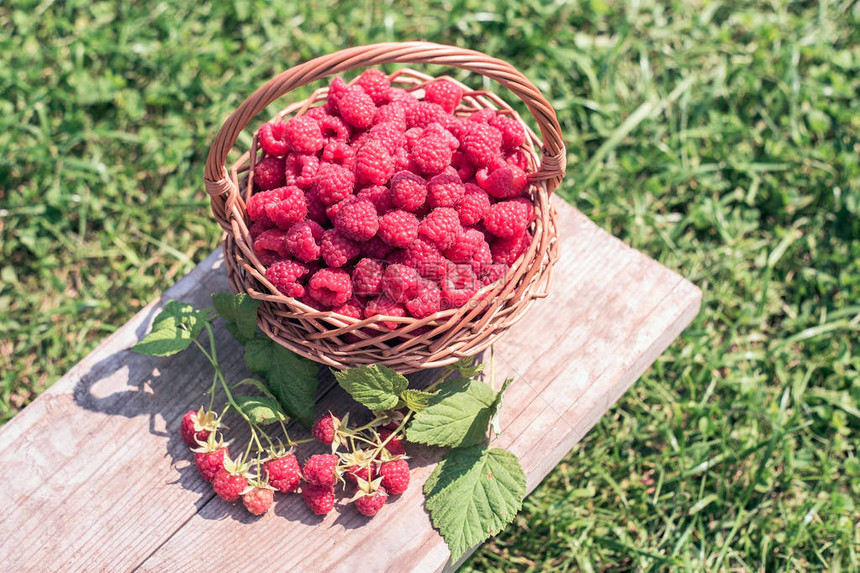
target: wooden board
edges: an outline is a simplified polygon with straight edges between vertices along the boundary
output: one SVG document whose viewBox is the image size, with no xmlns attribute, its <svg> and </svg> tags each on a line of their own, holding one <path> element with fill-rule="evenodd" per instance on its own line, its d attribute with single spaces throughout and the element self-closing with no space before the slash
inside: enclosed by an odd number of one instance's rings
<svg viewBox="0 0 860 573">
<path fill-rule="evenodd" d="M 0 430 L 0 513 L 0 571 L 98 570 L 183 571 L 271 568 L 275 570 L 434 571 L 452 567 L 446 546 L 423 510 L 421 488 L 439 458 L 437 449 L 410 446 L 412 482 L 409 490 L 383 509 L 384 519 L 367 519 L 345 506 L 322 518 L 311 515 L 298 495 L 277 496 L 274 511 L 255 519 L 241 505 L 222 502 L 198 475 L 187 447 L 178 436 L 178 423 L 185 411 L 200 406 L 212 377 L 209 363 L 193 350 L 164 360 L 141 356 L 127 350 L 145 333 L 165 299 L 178 299 L 206 307 L 210 293 L 228 289 L 220 253 L 215 253 L 126 324 Z M 695 286 L 599 229 L 582 214 L 558 200 L 562 256 L 555 268 L 551 293 L 494 347 L 495 381 L 514 376 L 501 411 L 503 433 L 494 444 L 513 450 L 522 460 L 531 492 L 697 314 L 702 296 Z M 240 347 L 223 328 L 216 328 L 219 353 L 228 380 L 246 376 Z M 351 409 L 358 420 L 363 414 L 327 375 L 319 387 L 318 411 Z M 432 377 L 431 372 L 410 377 L 419 383 Z M 544 439 L 549 426 L 555 427 L 552 444 Z M 308 435 L 298 428 L 293 437 Z"/>
</svg>

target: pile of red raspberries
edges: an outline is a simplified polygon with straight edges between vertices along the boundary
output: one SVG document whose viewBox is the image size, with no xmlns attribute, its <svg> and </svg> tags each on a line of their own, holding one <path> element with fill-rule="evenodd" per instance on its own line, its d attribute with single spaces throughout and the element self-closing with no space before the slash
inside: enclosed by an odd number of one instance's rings
<svg viewBox="0 0 860 573">
<path fill-rule="evenodd" d="M 455 83 L 439 79 L 424 85 L 424 100 L 392 85 L 384 72 L 368 68 L 351 86 L 338 77 L 331 83 L 325 105 L 311 108 L 306 114 L 263 124 L 256 136 L 263 153 L 253 170 L 254 193 L 246 203 L 255 253 L 267 268 L 266 277 L 283 295 L 296 298 L 311 307 L 361 319 L 377 315 L 423 318 L 439 311 L 463 306 L 483 287 L 504 278 L 510 266 L 525 252 L 533 239 L 528 227 L 535 217 L 533 201 L 528 197 L 526 134 L 520 121 L 486 108 L 467 115 L 454 115 L 464 93 Z M 382 323 L 393 330 L 399 322 Z"/>
</svg>

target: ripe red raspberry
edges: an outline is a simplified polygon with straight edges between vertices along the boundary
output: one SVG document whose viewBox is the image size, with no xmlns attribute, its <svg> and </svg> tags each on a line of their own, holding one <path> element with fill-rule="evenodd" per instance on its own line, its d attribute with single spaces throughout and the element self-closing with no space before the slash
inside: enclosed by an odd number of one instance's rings
<svg viewBox="0 0 860 573">
<path fill-rule="evenodd" d="M 283 186 L 285 182 L 285 163 L 283 158 L 271 156 L 267 156 L 257 163 L 254 170 L 254 183 L 258 189 L 264 191 L 277 188 Z"/>
<path fill-rule="evenodd" d="M 394 122 L 388 122 L 376 123 L 369 131 L 369 141 L 376 141 L 384 145 L 389 154 L 394 154 L 396 150 L 406 145 L 406 139 L 404 133 L 404 129 L 402 129 Z"/>
<path fill-rule="evenodd" d="M 361 301 L 354 297 L 352 297 L 342 305 L 332 308 L 333 312 L 358 319 L 364 319 L 364 306 Z"/>
<path fill-rule="evenodd" d="M 326 145 L 322 155 L 322 162 L 336 164 L 350 170 L 354 169 L 356 164 L 356 154 L 354 149 L 347 143 L 339 141 L 332 141 Z"/>
<path fill-rule="evenodd" d="M 383 507 L 388 497 L 385 487 L 380 486 L 376 491 L 358 497 L 354 502 L 355 508 L 363 515 L 369 517 L 375 516 Z"/>
<path fill-rule="evenodd" d="M 303 278 L 309 273 L 309 268 L 305 265 L 296 261 L 288 260 L 283 260 L 275 263 L 266 270 L 266 277 L 276 288 L 279 291 L 286 296 L 296 298 L 303 296 L 305 294 L 305 290 L 300 281 Z"/>
<path fill-rule="evenodd" d="M 393 301 L 383 294 L 368 302 L 365 311 L 365 318 L 369 318 L 378 315 L 382 315 L 392 317 L 404 317 L 406 314 L 405 308 L 401 305 Z M 391 330 L 397 329 L 402 323 L 394 321 L 382 321 L 381 325 Z"/>
<path fill-rule="evenodd" d="M 258 139 L 260 146 L 267 155 L 282 157 L 289 151 L 289 144 L 287 138 L 287 123 L 280 120 L 276 120 L 263 124 L 258 132 Z"/>
<path fill-rule="evenodd" d="M 266 215 L 276 226 L 284 230 L 289 230 L 292 226 L 306 218 L 307 212 L 307 206 L 305 194 L 299 187 L 293 186 L 281 188 L 280 200 L 266 204 Z"/>
<path fill-rule="evenodd" d="M 308 282 L 308 293 L 315 299 L 324 305 L 331 307 L 336 307 L 345 303 L 352 295 L 352 288 L 351 279 L 349 275 L 345 270 L 337 268 L 323 268 L 315 273 Z"/>
<path fill-rule="evenodd" d="M 250 225 L 249 230 L 249 234 L 253 242 L 264 232 L 271 229 L 275 228 L 273 224 L 269 221 L 262 222 L 254 222 Z"/>
<path fill-rule="evenodd" d="M 322 163 L 318 171 L 315 182 L 314 187 L 320 198 L 325 205 L 332 205 L 342 200 L 353 193 L 355 181 L 355 176 L 352 171 L 339 165 L 327 163 Z"/>
<path fill-rule="evenodd" d="M 433 177 L 427 182 L 428 196 L 428 203 L 431 208 L 442 207 L 454 207 L 459 204 L 465 193 L 465 187 L 456 172 L 446 171 Z"/>
<path fill-rule="evenodd" d="M 324 232 L 321 244 L 321 256 L 329 267 L 341 267 L 345 265 L 360 254 L 361 248 L 358 243 L 346 237 L 338 229 L 330 229 Z"/>
<path fill-rule="evenodd" d="M 322 136 L 327 145 L 333 142 L 347 143 L 352 135 L 352 129 L 339 117 L 331 115 L 326 115 L 318 120 Z"/>
<path fill-rule="evenodd" d="M 376 107 L 370 96 L 368 96 L 360 86 L 352 86 L 338 100 L 338 109 L 343 120 L 351 126 L 360 129 L 364 129 L 371 126 L 376 112 Z"/>
<path fill-rule="evenodd" d="M 379 261 L 371 258 L 364 258 L 358 262 L 353 272 L 352 277 L 353 293 L 360 296 L 376 296 L 382 293 L 383 264 Z"/>
<path fill-rule="evenodd" d="M 439 136 L 429 135 L 420 137 L 412 147 L 410 158 L 411 161 L 419 172 L 426 175 L 433 175 L 442 171 L 446 166 L 450 165 L 452 154 L 452 150 L 445 139 Z"/>
<path fill-rule="evenodd" d="M 403 105 L 407 108 L 415 105 L 420 102 L 416 97 L 409 92 L 401 88 L 392 87 L 388 91 L 386 100 L 390 103 L 399 103 Z"/>
<path fill-rule="evenodd" d="M 386 243 L 377 235 L 369 240 L 361 244 L 361 254 L 366 257 L 379 260 L 383 259 L 395 248 Z"/>
<path fill-rule="evenodd" d="M 463 91 L 458 85 L 446 80 L 436 80 L 425 85 L 425 101 L 440 105 L 448 114 L 453 113 L 460 102 L 462 97 Z"/>
<path fill-rule="evenodd" d="M 461 234 L 455 243 L 444 252 L 445 257 L 454 262 L 459 263 L 465 263 L 470 261 L 474 252 L 481 246 L 481 244 L 486 242 L 483 233 L 475 229 L 467 229 Z"/>
<path fill-rule="evenodd" d="M 467 119 L 454 116 L 448 116 L 443 124 L 446 129 L 460 142 L 463 138 L 470 130 L 472 126 L 472 122 Z"/>
<path fill-rule="evenodd" d="M 437 247 L 431 242 L 420 237 L 406 248 L 404 260 L 403 263 L 416 269 L 422 277 L 437 281 L 444 275 L 446 262 L 443 256 Z"/>
<path fill-rule="evenodd" d="M 508 165 L 508 166 L 497 169 L 488 175 L 488 176 L 481 186 L 485 189 L 490 196 L 501 199 L 515 198 L 523 194 L 528 185 L 527 174 L 516 166 Z"/>
<path fill-rule="evenodd" d="M 237 500 L 243 491 L 248 485 L 248 479 L 240 473 L 234 473 L 223 467 L 216 473 L 212 483 L 214 491 L 224 500 L 230 502 Z"/>
<path fill-rule="evenodd" d="M 439 311 L 441 307 L 441 292 L 434 282 L 428 279 L 423 279 L 420 284 L 414 297 L 406 301 L 405 306 L 410 315 L 416 318 L 423 318 Z"/>
<path fill-rule="evenodd" d="M 340 426 L 340 418 L 339 418 L 330 412 L 320 418 L 313 424 L 311 432 L 313 436 L 324 444 L 331 445 L 334 440 L 336 432 L 336 426 Z"/>
<path fill-rule="evenodd" d="M 337 473 L 336 468 L 338 461 L 338 456 L 331 454 L 318 454 L 310 457 L 305 463 L 303 471 L 303 476 L 306 481 L 313 485 L 327 487 L 333 487 L 338 481 L 339 477 Z"/>
<path fill-rule="evenodd" d="M 378 432 L 379 440 L 379 444 L 385 443 L 384 449 L 388 451 L 393 456 L 405 454 L 405 442 L 402 434 L 394 434 L 392 430 L 385 428 L 381 428 Z"/>
<path fill-rule="evenodd" d="M 381 485 L 392 495 L 398 495 L 406 491 L 409 484 L 410 476 L 408 464 L 406 460 L 401 458 L 382 464 L 378 472 L 382 477 Z"/>
<path fill-rule="evenodd" d="M 371 201 L 364 198 L 355 197 L 346 200 L 338 210 L 333 220 L 335 228 L 348 238 L 357 241 L 368 240 L 376 234 L 379 224 L 376 209 Z"/>
<path fill-rule="evenodd" d="M 199 411 L 190 410 L 184 415 L 180 425 L 180 434 L 186 444 L 193 447 L 198 447 L 207 440 L 211 433 L 217 430 L 219 426 L 217 415 L 213 412 L 209 411 L 205 411 L 201 408 Z"/>
<path fill-rule="evenodd" d="M 381 215 L 389 211 L 393 208 L 394 204 L 393 194 L 390 188 L 382 185 L 373 185 L 375 186 L 366 187 L 362 189 L 357 193 L 357 197 L 365 198 L 371 201 L 376 209 L 376 212 Z"/>
<path fill-rule="evenodd" d="M 532 237 L 528 232 L 523 232 L 521 235 L 509 238 L 499 238 L 493 241 L 490 246 L 493 262 L 511 265 L 527 250 L 531 243 Z"/>
<path fill-rule="evenodd" d="M 387 123 L 393 123 L 401 133 L 407 130 L 406 115 L 406 108 L 402 103 L 396 102 L 392 102 L 378 107 L 374 119 L 374 125 L 379 125 Z"/>
<path fill-rule="evenodd" d="M 394 204 L 397 208 L 413 212 L 419 209 L 425 202 L 427 195 L 426 181 L 420 176 L 408 171 L 400 171 L 391 178 L 391 187 L 394 198 Z"/>
<path fill-rule="evenodd" d="M 270 266 L 283 259 L 289 257 L 289 251 L 286 242 L 286 234 L 280 229 L 274 228 L 262 232 L 254 241 L 254 251 L 261 263 L 266 266 Z"/>
<path fill-rule="evenodd" d="M 528 153 L 521 149 L 516 149 L 505 154 L 505 161 L 510 165 L 515 166 L 527 173 L 530 169 Z"/>
<path fill-rule="evenodd" d="M 419 235 L 423 236 L 430 240 L 441 250 L 445 250 L 454 244 L 462 232 L 460 220 L 456 210 L 449 207 L 439 207 L 431 211 L 421 222 L 419 226 Z"/>
<path fill-rule="evenodd" d="M 383 293 L 396 303 L 403 303 L 417 293 L 420 281 L 420 277 L 418 273 L 414 268 L 400 264 L 391 264 L 384 272 L 382 280 L 382 287 Z"/>
<path fill-rule="evenodd" d="M 371 68 L 364 71 L 355 82 L 360 85 L 377 106 L 387 102 L 387 95 L 390 88 L 390 82 L 387 76 L 379 69 Z"/>
<path fill-rule="evenodd" d="M 395 163 L 395 172 L 407 170 L 410 166 L 410 157 L 408 152 L 406 148 L 400 148 L 396 150 L 395 155 L 393 155 Z"/>
<path fill-rule="evenodd" d="M 315 153 L 323 147 L 324 141 L 319 124 L 313 118 L 306 116 L 291 117 L 287 122 L 284 131 L 284 138 L 291 150 L 298 153 L 311 154 Z"/>
<path fill-rule="evenodd" d="M 308 220 L 294 225 L 288 232 L 285 237 L 285 244 L 291 255 L 303 262 L 310 262 L 316 260 L 320 257 L 321 251 L 320 242 L 323 235 L 323 229 L 319 224 L 312 220 Z"/>
<path fill-rule="evenodd" d="M 215 450 L 205 446 L 202 450 L 195 452 L 195 464 L 202 478 L 208 482 L 212 482 L 219 470 L 223 469 L 225 457 L 229 457 L 228 448 L 225 446 L 214 446 Z"/>
<path fill-rule="evenodd" d="M 340 99 L 349 91 L 349 86 L 341 77 L 335 77 L 330 84 L 327 96 L 327 102 L 326 104 L 327 112 L 332 115 L 337 112 Z"/>
<path fill-rule="evenodd" d="M 314 514 L 321 515 L 329 513 L 334 508 L 335 494 L 333 486 L 319 486 L 305 483 L 302 487 L 301 494 L 305 502 Z"/>
<path fill-rule="evenodd" d="M 272 507 L 274 496 L 274 490 L 268 487 L 255 487 L 242 495 L 243 503 L 247 510 L 254 515 L 261 515 L 267 512 Z"/>
<path fill-rule="evenodd" d="M 470 263 L 475 274 L 479 277 L 484 273 L 486 268 L 493 263 L 493 259 L 490 246 L 487 242 L 485 237 L 484 243 L 483 241 L 472 255 L 472 259 Z"/>
<path fill-rule="evenodd" d="M 329 221 L 333 222 L 336 218 L 340 208 L 347 204 L 347 202 L 354 198 L 356 196 L 351 195 L 346 198 L 335 204 L 329 206 L 325 209 L 326 215 Z"/>
<path fill-rule="evenodd" d="M 383 142 L 371 139 L 357 150 L 356 157 L 356 161 L 355 172 L 359 183 L 368 183 L 378 185 L 382 185 L 388 182 L 394 173 L 394 160 Z"/>
<path fill-rule="evenodd" d="M 301 482 L 302 477 L 301 468 L 295 455 L 293 454 L 288 454 L 284 456 L 266 461 L 263 465 L 263 470 L 266 474 L 268 478 L 268 482 L 279 491 L 283 493 L 290 493 L 297 490 Z"/>
<path fill-rule="evenodd" d="M 422 132 L 422 137 L 439 137 L 444 140 L 453 153 L 459 146 L 459 142 L 440 122 L 435 122 L 428 125 Z"/>
<path fill-rule="evenodd" d="M 357 477 L 367 482 L 369 482 L 376 478 L 377 474 L 377 464 L 371 461 L 370 461 L 361 466 L 357 465 L 352 465 L 347 467 L 344 474 L 347 479 L 353 484 L 357 483 Z"/>
<path fill-rule="evenodd" d="M 500 238 L 509 238 L 520 236 L 528 225 L 533 215 L 533 209 L 527 200 L 511 200 L 499 202 L 491 206 L 483 222 L 489 232 Z"/>
<path fill-rule="evenodd" d="M 404 138 L 406 139 L 406 149 L 411 150 L 415 144 L 420 138 L 424 132 L 424 129 L 419 127 L 409 128 L 404 134 Z"/>
<path fill-rule="evenodd" d="M 489 124 L 499 130 L 502 135 L 502 149 L 506 151 L 515 149 L 524 144 L 526 137 L 526 133 L 522 124 L 518 121 L 510 117 L 499 115 L 489 121 Z"/>
<path fill-rule="evenodd" d="M 314 155 L 291 153 L 286 156 L 286 163 L 285 180 L 287 185 L 294 185 L 299 187 L 304 190 L 308 189 L 313 185 L 320 162 L 318 158 Z"/>
<path fill-rule="evenodd" d="M 482 272 L 479 276 L 482 285 L 485 286 L 489 285 L 503 279 L 506 275 L 510 267 L 506 264 L 490 264 L 488 265 L 483 265 Z"/>
<path fill-rule="evenodd" d="M 448 265 L 445 276 L 441 284 L 441 307 L 445 309 L 458 308 L 464 305 L 479 289 L 480 286 L 470 265 L 466 264 L 452 264 Z"/>
<path fill-rule="evenodd" d="M 412 243 L 418 236 L 419 224 L 418 218 L 413 214 L 403 210 L 395 210 L 387 212 L 379 219 L 378 236 L 384 241 L 390 245 L 403 248 Z"/>
<path fill-rule="evenodd" d="M 308 212 L 308 219 L 315 222 L 320 225 L 325 225 L 329 223 L 326 212 L 326 206 L 320 198 L 318 193 L 313 189 L 306 192 L 306 200 Z"/>
<path fill-rule="evenodd" d="M 325 105 L 321 106 L 311 107 L 306 113 L 307 116 L 315 119 L 318 123 L 326 117 L 329 117 L 329 115 L 325 108 Z"/>
<path fill-rule="evenodd" d="M 447 116 L 445 109 L 438 104 L 426 101 L 419 101 L 418 103 L 406 109 L 406 122 L 408 128 L 418 127 L 423 128 L 434 122 L 441 123 L 445 121 Z"/>
<path fill-rule="evenodd" d="M 487 124 L 475 122 L 469 131 L 463 138 L 461 142 L 461 149 L 464 153 L 467 159 L 477 167 L 487 166 L 501 152 L 502 136 L 500 132 L 495 128 Z"/>
<path fill-rule="evenodd" d="M 463 198 L 457 208 L 458 214 L 463 225 L 474 225 L 481 221 L 489 210 L 490 206 L 490 199 L 487 193 L 482 189 L 476 185 L 469 183 L 465 184 L 465 193 Z"/>
<path fill-rule="evenodd" d="M 470 121 L 478 123 L 488 123 L 493 120 L 497 117 L 497 111 L 490 109 L 486 108 L 477 111 L 471 114 L 469 118 Z"/>
</svg>

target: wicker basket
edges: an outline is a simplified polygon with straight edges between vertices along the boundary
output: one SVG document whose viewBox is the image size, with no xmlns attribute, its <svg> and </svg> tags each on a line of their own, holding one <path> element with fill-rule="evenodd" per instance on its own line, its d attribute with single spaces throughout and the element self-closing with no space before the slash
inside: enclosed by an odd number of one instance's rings
<svg viewBox="0 0 860 573">
<path fill-rule="evenodd" d="M 234 292 L 245 292 L 260 301 L 258 326 L 275 341 L 296 353 L 332 367 L 345 368 L 366 364 L 383 364 L 403 373 L 446 365 L 481 352 L 523 317 L 536 299 L 546 296 L 553 265 L 559 255 L 555 215 L 549 196 L 564 176 L 565 152 L 555 112 L 537 88 L 510 64 L 472 50 L 423 42 L 377 44 L 350 48 L 297 65 L 275 77 L 248 97 L 223 125 L 211 147 L 205 169 L 205 189 L 210 196 L 213 213 L 224 230 L 223 246 L 229 281 Z M 495 80 L 521 98 L 534 116 L 543 136 L 543 144 L 524 123 L 528 136 L 525 148 L 530 158 L 529 195 L 534 200 L 536 219 L 531 228 L 534 238 L 527 252 L 514 263 L 504 279 L 481 289 L 470 302 L 458 309 L 445 310 L 422 319 L 407 317 L 375 317 L 359 320 L 331 312 L 318 311 L 297 300 L 280 294 L 265 278 L 265 268 L 256 257 L 249 234 L 245 204 L 252 191 L 250 184 L 239 184 L 257 159 L 257 143 L 228 170 L 224 162 L 242 130 L 267 106 L 296 87 L 356 68 L 391 63 L 435 64 L 466 69 Z M 482 108 L 497 109 L 522 121 L 515 111 L 494 93 L 471 90 L 456 81 L 464 90 L 463 102 L 455 113 L 466 114 Z M 390 76 L 393 85 L 413 90 L 436 78 L 403 68 Z M 289 105 L 277 117 L 304 113 L 311 107 L 325 102 L 327 87 L 315 91 L 307 100 Z M 401 322 L 401 327 L 391 331 L 379 322 Z"/>
</svg>

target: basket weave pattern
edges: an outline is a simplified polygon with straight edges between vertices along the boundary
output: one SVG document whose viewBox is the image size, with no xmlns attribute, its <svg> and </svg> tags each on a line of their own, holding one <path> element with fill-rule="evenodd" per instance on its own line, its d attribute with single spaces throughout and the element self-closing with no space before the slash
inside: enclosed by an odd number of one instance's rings
<svg viewBox="0 0 860 573">
<path fill-rule="evenodd" d="M 470 50 L 420 42 L 360 46 L 312 60 L 284 72 L 256 91 L 230 116 L 215 139 L 207 161 L 205 182 L 215 217 L 224 230 L 223 246 L 229 282 L 235 292 L 245 292 L 260 301 L 258 326 L 270 337 L 292 351 L 337 369 L 367 364 L 383 364 L 403 373 L 446 365 L 484 350 L 524 316 L 536 299 L 546 296 L 550 282 L 552 266 L 559 256 L 555 215 L 549 196 L 563 178 L 565 153 L 554 111 L 533 84 L 507 63 Z M 251 150 L 240 157 L 227 172 L 225 160 L 240 133 L 256 115 L 271 102 L 296 87 L 348 69 L 400 62 L 440 64 L 468 69 L 497 80 L 523 99 L 538 122 L 545 144 L 524 124 L 528 137 L 524 147 L 530 161 L 528 194 L 535 204 L 536 219 L 531 226 L 533 240 L 527 252 L 514 263 L 504 279 L 482 289 L 462 308 L 445 310 L 422 319 L 407 317 L 384 317 L 385 322 L 399 322 L 402 326 L 392 331 L 379 323 L 384 319 L 376 317 L 361 320 L 311 308 L 300 301 L 282 295 L 265 277 L 266 267 L 257 259 L 249 233 L 245 203 L 254 191 L 250 175 L 260 157 L 256 137 Z M 474 91 L 450 77 L 442 76 L 462 87 L 465 96 L 455 115 L 469 115 L 478 109 L 491 108 L 523 122 L 516 112 L 492 92 Z M 393 86 L 415 91 L 436 78 L 408 69 L 401 69 L 389 76 Z M 320 88 L 302 102 L 293 103 L 278 114 L 277 118 L 305 114 L 313 106 L 325 104 L 328 88 Z"/>
</svg>

